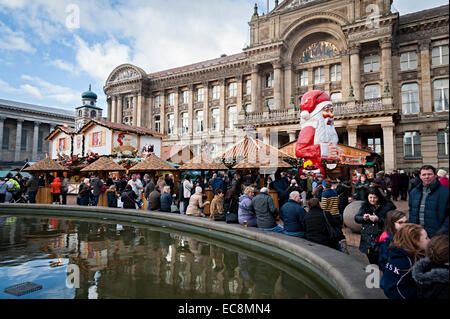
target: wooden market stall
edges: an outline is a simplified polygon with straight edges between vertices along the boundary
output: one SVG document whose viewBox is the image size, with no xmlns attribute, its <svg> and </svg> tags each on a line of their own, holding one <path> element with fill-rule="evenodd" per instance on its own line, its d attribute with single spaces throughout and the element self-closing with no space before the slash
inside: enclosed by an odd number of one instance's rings
<svg viewBox="0 0 450 319">
<path fill-rule="evenodd" d="M 201 153 L 178 168 L 181 171 L 201 171 L 202 173 L 205 171 L 227 171 L 228 167 L 223 164 L 219 158 L 212 158 L 208 155 L 204 153 Z M 204 191 L 205 191 L 207 197 L 206 201 L 211 202 L 214 196 L 210 187 L 206 187 Z M 206 205 L 203 212 L 205 215 L 209 215 L 210 205 Z"/>
<path fill-rule="evenodd" d="M 135 165 L 129 169 L 129 173 L 149 173 L 150 176 L 153 177 L 155 186 L 158 180 L 158 174 L 163 172 L 168 171 L 174 176 L 174 194 L 177 194 L 177 183 L 180 178 L 180 174 L 178 170 L 174 167 L 154 154 L 152 154 L 143 161 Z M 146 211 L 147 205 L 147 201 L 143 198 L 144 205 L 140 208 Z"/>
<path fill-rule="evenodd" d="M 36 203 L 41 204 L 52 204 L 52 196 L 51 192 L 49 175 L 52 174 L 56 177 L 58 173 L 63 173 L 65 178 L 69 169 L 60 164 L 53 160 L 49 157 L 47 157 L 42 160 L 31 166 L 24 169 L 23 171 L 33 174 L 44 174 L 45 186 L 40 186 L 36 195 Z"/>
<path fill-rule="evenodd" d="M 108 173 L 113 172 L 123 172 L 127 170 L 120 165 L 116 163 L 111 159 L 107 157 L 100 157 L 99 159 L 79 171 L 88 173 L 90 172 L 94 172 L 98 173 L 98 177 L 106 181 Z M 99 199 L 98 206 L 103 206 L 108 207 L 107 201 L 107 197 L 106 192 L 100 194 Z"/>
<path fill-rule="evenodd" d="M 279 169 L 287 169 L 292 168 L 292 165 L 284 161 L 279 158 L 272 158 L 269 160 L 261 162 L 259 161 L 255 162 L 246 158 L 233 167 L 233 169 L 246 171 L 245 170 L 259 169 L 263 176 L 264 175 L 273 173 Z M 279 205 L 279 201 L 278 194 L 274 189 L 269 190 L 269 194 L 273 199 L 277 209 L 280 209 Z"/>
</svg>

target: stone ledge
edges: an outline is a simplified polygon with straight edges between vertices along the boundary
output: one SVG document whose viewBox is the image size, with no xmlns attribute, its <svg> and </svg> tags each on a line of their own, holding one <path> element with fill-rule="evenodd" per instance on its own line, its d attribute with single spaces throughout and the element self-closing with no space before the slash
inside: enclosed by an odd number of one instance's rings
<svg viewBox="0 0 450 319">
<path fill-rule="evenodd" d="M 261 231 L 254 227 L 245 228 L 238 224 L 227 224 L 223 222 L 212 221 L 208 219 L 183 215 L 150 211 L 139 211 L 135 210 L 103 207 L 81 206 L 67 206 L 31 204 L 0 204 L 0 213 L 12 214 L 14 208 L 32 210 L 40 210 L 58 212 L 70 211 L 83 212 L 86 217 L 101 218 L 108 215 L 119 220 L 125 219 L 136 222 L 133 217 L 158 219 L 163 221 L 177 223 L 178 228 L 184 225 L 189 225 L 222 232 L 259 242 L 281 250 L 304 260 L 312 266 L 334 285 L 335 289 L 346 299 L 387 299 L 381 289 L 370 289 L 365 286 L 366 279 L 369 274 L 365 272 L 365 265 L 352 257 L 330 248 L 299 238 L 277 233 Z M 40 212 L 35 212 L 38 216 Z"/>
</svg>

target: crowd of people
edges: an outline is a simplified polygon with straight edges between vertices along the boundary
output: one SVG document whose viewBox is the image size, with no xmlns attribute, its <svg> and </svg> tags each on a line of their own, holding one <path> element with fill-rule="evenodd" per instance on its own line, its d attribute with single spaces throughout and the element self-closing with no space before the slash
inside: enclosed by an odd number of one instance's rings
<svg viewBox="0 0 450 319">
<path fill-rule="evenodd" d="M 146 202 L 147 210 L 184 214 L 195 217 L 207 217 L 213 220 L 240 224 L 246 227 L 256 227 L 262 231 L 271 231 L 302 238 L 347 253 L 347 245 L 343 230 L 343 211 L 350 201 L 359 200 L 364 201 L 354 219 L 362 226 L 359 250 L 366 255 L 370 264 L 378 265 L 382 272 L 381 287 L 388 298 L 448 298 L 448 261 L 449 181 L 447 172 L 426 165 L 410 176 L 401 171 L 390 174 L 379 172 L 372 179 L 363 174 L 358 174 L 352 184 L 341 176 L 332 181 L 319 174 L 301 174 L 279 171 L 265 180 L 261 188 L 259 174 L 240 175 L 220 172 L 203 177 L 185 174 L 178 183 L 176 193 L 173 175 L 155 176 L 135 174 L 118 179 L 110 175 L 104 182 L 94 174 L 78 187 L 77 205 L 98 205 L 100 193 L 106 192 L 108 206 L 138 209 L 143 206 L 142 197 Z M 26 192 L 30 203 L 34 203 L 37 190 L 42 183 L 40 178 L 20 179 L 9 177 L 0 183 L 0 202 L 4 202 L 6 197 L 15 198 L 19 192 Z M 50 183 L 54 204 L 66 204 L 68 178 L 55 177 Z M 397 209 L 395 203 L 399 200 L 408 201 L 408 213 Z M 209 186 L 215 197 L 209 203 L 205 190 Z M 270 194 L 271 189 L 278 194 L 278 206 Z M 209 204 L 209 217 L 203 210 Z"/>
</svg>

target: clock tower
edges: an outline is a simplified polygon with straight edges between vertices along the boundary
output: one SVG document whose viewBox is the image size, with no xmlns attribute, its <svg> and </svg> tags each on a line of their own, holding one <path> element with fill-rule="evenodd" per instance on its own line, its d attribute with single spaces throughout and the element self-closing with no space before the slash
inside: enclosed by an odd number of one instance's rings
<svg viewBox="0 0 450 319">
<path fill-rule="evenodd" d="M 89 85 L 89 90 L 83 93 L 82 94 L 82 105 L 75 109 L 75 123 L 77 131 L 92 119 L 97 120 L 102 120 L 102 111 L 104 110 L 96 105 L 97 99 L 97 94 L 91 91 L 91 85 Z"/>
</svg>

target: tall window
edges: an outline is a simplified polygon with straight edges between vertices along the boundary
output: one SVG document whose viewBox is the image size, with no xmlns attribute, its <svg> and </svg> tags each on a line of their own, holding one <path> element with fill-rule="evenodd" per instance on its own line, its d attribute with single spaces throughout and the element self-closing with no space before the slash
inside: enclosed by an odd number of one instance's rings
<svg viewBox="0 0 450 319">
<path fill-rule="evenodd" d="M 96 111 L 92 110 L 90 114 L 91 116 L 91 118 L 95 118 L 96 116 Z"/>
<path fill-rule="evenodd" d="M 245 90 L 246 95 L 250 95 L 251 93 L 251 80 L 246 80 L 246 92 Z"/>
<path fill-rule="evenodd" d="M 196 132 L 202 132 L 203 130 L 203 119 L 204 121 L 203 114 L 204 114 L 203 111 L 196 111 Z"/>
<path fill-rule="evenodd" d="M 218 108 L 211 110 L 211 130 L 214 131 L 218 131 L 219 127 L 220 114 L 220 110 Z"/>
<path fill-rule="evenodd" d="M 401 71 L 412 70 L 416 69 L 418 65 L 417 53 L 414 51 L 411 51 L 407 52 L 401 53 L 400 62 L 400 67 Z"/>
<path fill-rule="evenodd" d="M 8 127 L 4 127 L 3 135 L 2 148 L 2 149 L 6 150 L 9 149 L 10 132 L 10 128 Z"/>
<path fill-rule="evenodd" d="M 307 86 L 308 84 L 308 70 L 301 70 L 300 73 L 300 86 Z"/>
<path fill-rule="evenodd" d="M 449 133 L 444 131 L 445 130 L 439 130 L 437 136 L 438 156 L 449 156 L 449 150 L 450 146 Z"/>
<path fill-rule="evenodd" d="M 377 54 L 372 54 L 365 57 L 364 58 L 364 72 L 375 72 L 379 71 L 379 55 Z"/>
<path fill-rule="evenodd" d="M 341 64 L 334 64 L 336 65 L 332 65 L 330 69 L 330 81 L 334 82 L 337 81 L 341 81 Z"/>
<path fill-rule="evenodd" d="M 228 89 L 228 93 L 229 97 L 236 97 L 237 95 L 237 83 L 235 82 L 233 82 L 229 84 Z"/>
<path fill-rule="evenodd" d="M 228 128 L 230 129 L 234 129 L 234 125 L 237 121 L 237 108 L 236 106 L 232 106 L 228 108 Z"/>
<path fill-rule="evenodd" d="M 169 114 L 167 118 L 168 119 L 167 124 L 168 124 L 167 127 L 167 133 L 169 134 L 173 134 L 174 130 L 174 114 Z"/>
<path fill-rule="evenodd" d="M 220 86 L 216 85 L 217 86 L 213 86 L 212 91 L 212 99 L 215 100 L 220 98 Z"/>
<path fill-rule="evenodd" d="M 182 103 L 184 104 L 188 104 L 189 102 L 189 91 L 183 91 L 182 96 Z"/>
<path fill-rule="evenodd" d="M 270 99 L 266 99 L 265 104 L 266 102 L 266 106 L 270 109 L 268 110 L 274 110 L 275 106 L 274 105 L 274 99 L 272 98 L 268 98 Z"/>
<path fill-rule="evenodd" d="M 373 85 L 369 85 L 365 86 L 364 91 L 365 100 L 366 99 L 378 98 L 381 96 L 380 93 L 380 85 L 378 84 L 371 84 Z"/>
<path fill-rule="evenodd" d="M 432 66 L 436 66 L 449 64 L 449 49 L 448 45 L 445 45 L 441 46 L 433 47 L 432 52 Z"/>
<path fill-rule="evenodd" d="M 170 106 L 174 106 L 175 104 L 175 93 L 170 93 L 168 96 L 168 105 Z"/>
<path fill-rule="evenodd" d="M 162 96 L 158 95 L 154 97 L 154 107 L 160 107 L 161 103 L 161 97 Z"/>
<path fill-rule="evenodd" d="M 368 140 L 367 144 L 370 148 L 376 152 L 376 153 L 381 154 L 381 138 L 368 138 Z"/>
<path fill-rule="evenodd" d="M 324 67 L 318 67 L 314 69 L 314 84 L 318 84 L 326 82 L 325 81 Z"/>
<path fill-rule="evenodd" d="M 188 133 L 189 129 L 189 116 L 187 112 L 183 112 L 181 116 L 181 129 L 183 134 L 184 134 Z"/>
<path fill-rule="evenodd" d="M 247 104 L 245 105 L 246 109 L 246 112 L 249 113 L 253 112 L 254 111 L 253 108 L 252 104 Z"/>
<path fill-rule="evenodd" d="M 417 83 L 410 83 L 408 84 L 404 84 L 402 87 L 402 104 L 403 114 L 418 114 L 419 112 L 419 88 Z"/>
<path fill-rule="evenodd" d="M 82 117 L 83 115 L 83 114 L 82 110 L 79 110 L 78 113 L 78 117 Z"/>
<path fill-rule="evenodd" d="M 420 157 L 421 155 L 421 140 L 420 136 L 418 132 L 405 132 L 404 139 L 404 156 L 407 157 Z"/>
<path fill-rule="evenodd" d="M 39 131 L 38 134 L 38 152 L 42 152 L 43 150 L 43 139 L 44 141 L 43 131 Z"/>
<path fill-rule="evenodd" d="M 442 111 L 449 110 L 449 78 L 445 79 L 436 80 L 433 82 L 434 92 L 434 108 L 436 112 Z"/>
<path fill-rule="evenodd" d="M 160 132 L 160 117 L 161 116 L 157 115 L 155 117 L 155 130 L 156 132 Z"/>
<path fill-rule="evenodd" d="M 198 88 L 197 91 L 197 102 L 203 102 L 204 100 L 204 88 Z"/>
<path fill-rule="evenodd" d="M 27 136 L 28 132 L 27 130 L 22 128 L 21 143 L 21 151 L 26 151 L 27 149 L 27 140 L 28 140 Z"/>
<path fill-rule="evenodd" d="M 271 72 L 267 74 L 266 73 L 265 80 L 265 87 L 268 88 L 272 88 L 274 84 L 274 74 L 275 73 Z"/>
<path fill-rule="evenodd" d="M 335 92 L 330 95 L 330 98 L 332 102 L 341 102 L 342 100 L 342 93 L 340 92 Z"/>
</svg>

